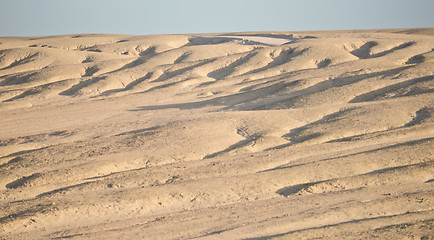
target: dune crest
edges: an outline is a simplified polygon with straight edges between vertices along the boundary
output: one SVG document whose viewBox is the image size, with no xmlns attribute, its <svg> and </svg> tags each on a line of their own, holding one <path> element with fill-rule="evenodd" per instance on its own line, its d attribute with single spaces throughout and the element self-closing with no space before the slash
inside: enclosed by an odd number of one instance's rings
<svg viewBox="0 0 434 240">
<path fill-rule="evenodd" d="M 116 35 L 75 35 L 0 39 L 0 237 L 7 239 L 195 239 L 325 239 L 408 238 L 429 239 L 433 237 L 434 197 L 434 40 L 433 29 L 400 29 L 293 33 L 273 32 L 140 36 Z"/>
</svg>

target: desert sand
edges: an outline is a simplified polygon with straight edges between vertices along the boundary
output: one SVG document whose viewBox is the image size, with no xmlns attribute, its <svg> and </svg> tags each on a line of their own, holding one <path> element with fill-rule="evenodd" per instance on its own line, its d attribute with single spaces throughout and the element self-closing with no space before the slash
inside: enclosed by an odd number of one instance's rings
<svg viewBox="0 0 434 240">
<path fill-rule="evenodd" d="M 79 35 L 32 37 L 3 37 L 0 41 L 0 238 L 9 239 L 335 239 L 433 239 L 434 233 L 434 29 L 375 30 L 302 32 L 271 32 L 136 36 L 118 35 Z"/>
</svg>

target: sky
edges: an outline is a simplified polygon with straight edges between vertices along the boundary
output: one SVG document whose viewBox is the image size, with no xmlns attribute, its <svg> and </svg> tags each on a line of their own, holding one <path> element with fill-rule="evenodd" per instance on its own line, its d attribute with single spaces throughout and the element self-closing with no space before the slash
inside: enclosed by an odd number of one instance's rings
<svg viewBox="0 0 434 240">
<path fill-rule="evenodd" d="M 331 30 L 370 29 L 434 27 L 434 0 L 277 0 L 0 0 L 0 36 L 32 36 L 95 33 L 145 35 L 150 34 L 211 33 L 250 31 L 298 31 Z"/>
</svg>

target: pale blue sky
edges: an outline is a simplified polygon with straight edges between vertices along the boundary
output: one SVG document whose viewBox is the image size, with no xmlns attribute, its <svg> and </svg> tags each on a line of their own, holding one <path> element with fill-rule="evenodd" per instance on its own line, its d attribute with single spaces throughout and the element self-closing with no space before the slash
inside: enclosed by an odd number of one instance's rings
<svg viewBox="0 0 434 240">
<path fill-rule="evenodd" d="M 288 0 L 142 0 L 0 0 L 0 36 L 24 36 L 92 33 L 135 34 L 133 35 L 221 32 L 250 31 L 290 31 L 397 28 L 434 27 L 434 0 L 300 0 L 296 1 Z"/>
</svg>

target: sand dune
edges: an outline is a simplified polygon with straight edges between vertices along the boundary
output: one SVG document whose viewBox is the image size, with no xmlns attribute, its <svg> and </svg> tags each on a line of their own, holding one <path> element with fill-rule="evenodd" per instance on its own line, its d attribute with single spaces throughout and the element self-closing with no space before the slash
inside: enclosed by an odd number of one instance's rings
<svg viewBox="0 0 434 240">
<path fill-rule="evenodd" d="M 6 239 L 330 239 L 406 238 L 415 239 L 433 239 L 434 199 L 434 38 L 434 29 L 400 29 L 390 30 L 278 33 L 273 32 L 142 36 L 114 35 L 77 35 L 0 39 L 0 237 Z"/>
</svg>

